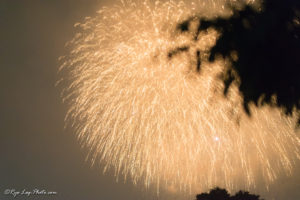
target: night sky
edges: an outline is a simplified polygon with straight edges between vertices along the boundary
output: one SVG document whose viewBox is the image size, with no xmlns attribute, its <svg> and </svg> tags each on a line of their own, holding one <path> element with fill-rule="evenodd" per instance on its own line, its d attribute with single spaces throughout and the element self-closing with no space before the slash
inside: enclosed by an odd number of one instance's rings
<svg viewBox="0 0 300 200">
<path fill-rule="evenodd" d="M 13 196 L 3 194 L 7 189 L 24 190 L 31 191 L 35 189 L 58 192 L 56 195 L 32 195 L 28 197 L 19 195 L 15 199 L 84 200 L 108 199 L 118 200 L 191 199 L 195 197 L 185 197 L 172 194 L 162 194 L 159 199 L 155 192 L 150 189 L 146 191 L 143 187 L 134 185 L 129 181 L 123 184 L 122 178 L 117 183 L 112 171 L 103 175 L 101 166 L 96 165 L 92 167 L 86 159 L 87 149 L 82 148 L 71 128 L 64 129 L 64 119 L 67 109 L 67 105 L 62 103 L 60 94 L 63 86 L 54 86 L 59 77 L 58 72 L 59 64 L 58 57 L 66 54 L 65 43 L 73 37 L 77 30 L 73 26 L 76 22 L 80 22 L 87 16 L 94 16 L 101 6 L 111 4 L 100 0 L 0 0 L 0 146 L 0 199 L 13 199 Z M 280 178 L 275 184 L 270 186 L 270 194 L 258 193 L 268 200 L 271 195 L 280 200 L 295 200 L 300 199 L 300 166 L 298 162 L 293 177 Z"/>
</svg>

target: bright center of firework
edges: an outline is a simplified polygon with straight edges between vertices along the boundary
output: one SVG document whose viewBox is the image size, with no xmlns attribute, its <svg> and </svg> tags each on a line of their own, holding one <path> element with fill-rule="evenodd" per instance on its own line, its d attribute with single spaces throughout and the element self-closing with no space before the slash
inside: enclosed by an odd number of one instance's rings
<svg viewBox="0 0 300 200">
<path fill-rule="evenodd" d="M 155 1 L 141 1 L 135 2 L 126 0 L 120 5 L 103 8 L 95 18 L 87 18 L 83 24 L 77 24 L 81 30 L 70 43 L 73 49 L 61 68 L 69 70 L 70 84 L 65 93 L 66 99 L 70 101 L 70 108 L 67 118 L 72 120 L 80 139 L 90 150 L 89 158 L 94 162 L 99 161 L 105 164 L 105 168 L 114 168 L 117 176 L 121 174 L 131 179 L 135 183 L 142 179 L 146 186 L 153 184 L 157 187 L 171 185 L 178 189 L 194 189 L 199 193 L 216 186 L 232 189 L 246 189 L 255 187 L 259 179 L 266 186 L 275 181 L 281 173 L 292 174 L 294 160 L 299 158 L 299 139 L 295 131 L 296 117 L 286 117 L 281 110 L 264 105 L 259 108 L 250 104 L 251 118 L 244 112 L 242 98 L 238 91 L 238 81 L 232 84 L 224 98 L 224 85 L 220 77 L 224 76 L 226 67 L 230 67 L 226 59 L 219 59 L 214 63 L 208 63 L 209 50 L 215 43 L 219 33 L 213 29 L 200 32 L 195 42 L 197 20 L 192 20 L 186 32 L 177 31 L 178 24 L 192 16 L 214 16 L 222 8 L 221 1 Z M 215 144 L 222 138 L 222 145 Z"/>
</svg>

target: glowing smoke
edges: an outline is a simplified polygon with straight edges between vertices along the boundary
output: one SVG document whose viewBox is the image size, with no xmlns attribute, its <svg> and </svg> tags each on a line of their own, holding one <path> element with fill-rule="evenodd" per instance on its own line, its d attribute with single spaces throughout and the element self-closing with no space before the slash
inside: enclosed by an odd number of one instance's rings
<svg viewBox="0 0 300 200">
<path fill-rule="evenodd" d="M 299 139 L 294 128 L 296 124 L 296 117 L 287 117 L 278 109 L 266 105 L 259 108 L 250 105 L 252 116 L 247 116 L 243 110 L 242 99 L 237 89 L 238 81 L 230 87 L 227 98 L 223 96 L 224 82 L 219 78 L 231 64 L 221 58 L 213 64 L 207 62 L 209 49 L 214 45 L 219 33 L 212 29 L 200 33 L 196 43 L 192 40 L 197 20 L 192 23 L 188 33 L 180 33 L 176 28 L 179 23 L 188 18 L 197 16 L 212 17 L 216 15 L 230 13 L 224 9 L 225 1 L 155 1 L 124 1 L 119 5 L 101 9 L 95 17 L 86 19 L 84 23 L 77 24 L 81 31 L 68 43 L 72 49 L 71 53 L 63 59 L 62 69 L 68 72 L 69 87 L 64 91 L 65 99 L 71 103 L 67 118 L 72 121 L 80 139 L 90 150 L 90 157 L 93 162 L 100 161 L 108 168 L 113 167 L 118 175 L 130 176 L 135 183 L 141 179 L 147 187 L 151 184 L 170 186 L 183 189 L 197 189 L 198 193 L 215 186 L 225 187 L 229 189 L 254 188 L 257 181 L 263 181 L 267 187 L 280 173 L 291 174 L 293 170 L 293 163 L 299 156 Z M 196 49 L 201 51 L 201 70 L 197 71 Z M 189 47 L 170 56 L 175 49 Z"/>
</svg>

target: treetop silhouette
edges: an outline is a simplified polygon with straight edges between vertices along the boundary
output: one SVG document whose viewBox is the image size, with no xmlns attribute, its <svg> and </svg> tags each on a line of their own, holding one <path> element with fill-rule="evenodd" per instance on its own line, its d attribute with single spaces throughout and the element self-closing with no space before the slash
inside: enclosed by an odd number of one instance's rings
<svg viewBox="0 0 300 200">
<path fill-rule="evenodd" d="M 250 193 L 245 191 L 241 191 L 237 192 L 234 196 L 230 196 L 228 192 L 224 189 L 218 188 L 219 187 L 212 189 L 209 193 L 205 193 L 199 194 L 196 196 L 196 200 L 264 200 L 259 198 L 259 195 L 250 194 Z"/>
</svg>

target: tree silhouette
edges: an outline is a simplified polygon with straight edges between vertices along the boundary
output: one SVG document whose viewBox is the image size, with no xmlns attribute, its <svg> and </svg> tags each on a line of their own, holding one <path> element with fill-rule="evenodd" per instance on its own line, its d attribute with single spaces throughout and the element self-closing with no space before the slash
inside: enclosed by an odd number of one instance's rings
<svg viewBox="0 0 300 200">
<path fill-rule="evenodd" d="M 263 104 L 267 103 L 271 105 L 280 107 L 284 109 L 286 114 L 291 114 L 294 108 L 300 110 L 300 0 L 264 0 L 261 11 L 257 11 L 253 7 L 245 6 L 243 10 L 234 10 L 233 14 L 230 18 L 226 19 L 219 17 L 211 20 L 205 19 L 199 19 L 198 33 L 212 26 L 223 34 L 217 39 L 216 45 L 211 49 L 209 60 L 213 62 L 218 54 L 230 59 L 232 63 L 232 68 L 227 70 L 226 75 L 223 79 L 225 86 L 224 95 L 226 95 L 229 87 L 236 78 L 234 74 L 237 73 L 241 81 L 239 89 L 243 97 L 245 110 L 250 116 L 249 103 L 253 102 L 259 107 L 259 100 Z M 190 19 L 178 25 L 178 29 L 183 32 L 188 31 Z M 232 53 L 237 53 L 238 58 L 232 59 Z M 274 94 L 278 98 L 275 102 L 273 98 Z"/>
<path fill-rule="evenodd" d="M 239 191 L 239 192 L 235 194 L 235 195 L 230 198 L 230 200 L 259 200 L 259 195 L 257 195 L 249 194 L 249 192 L 241 191 Z"/>
<path fill-rule="evenodd" d="M 230 196 L 226 190 L 225 189 L 221 189 L 217 187 L 218 188 L 216 188 L 212 190 L 208 193 L 203 193 L 199 195 L 196 196 L 197 200 L 229 200 Z"/>
<path fill-rule="evenodd" d="M 234 196 L 230 196 L 228 192 L 224 189 L 221 189 L 217 187 L 217 188 L 210 190 L 210 192 L 208 193 L 204 193 L 196 195 L 196 200 L 264 200 L 259 198 L 259 195 L 257 195 L 249 194 L 249 192 L 241 191 L 237 192 Z"/>
</svg>

